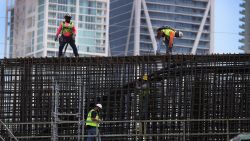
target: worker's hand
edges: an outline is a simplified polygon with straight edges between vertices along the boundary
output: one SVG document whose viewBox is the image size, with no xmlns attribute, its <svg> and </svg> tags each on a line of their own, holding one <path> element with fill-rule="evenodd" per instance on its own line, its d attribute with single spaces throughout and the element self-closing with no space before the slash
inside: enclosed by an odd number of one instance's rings
<svg viewBox="0 0 250 141">
<path fill-rule="evenodd" d="M 58 36 L 55 36 L 54 40 L 57 41 L 58 40 Z"/>
</svg>

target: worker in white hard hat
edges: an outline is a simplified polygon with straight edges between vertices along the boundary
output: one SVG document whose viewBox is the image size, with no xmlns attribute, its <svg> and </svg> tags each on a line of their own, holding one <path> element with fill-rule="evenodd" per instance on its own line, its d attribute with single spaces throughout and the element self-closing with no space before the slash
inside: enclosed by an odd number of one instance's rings
<svg viewBox="0 0 250 141">
<path fill-rule="evenodd" d="M 174 38 L 181 38 L 183 37 L 183 33 L 180 31 L 176 30 L 173 28 L 169 26 L 163 26 L 157 29 L 157 36 L 156 36 L 159 41 L 158 40 L 157 50 L 157 54 L 160 54 L 161 49 L 163 44 L 164 43 L 166 47 L 166 52 L 167 54 L 171 54 L 172 53 L 172 49 L 174 40 Z"/>
<path fill-rule="evenodd" d="M 90 110 L 87 116 L 86 126 L 87 128 L 88 135 L 96 135 L 96 137 L 93 137 L 87 137 L 87 141 L 91 141 L 95 140 L 95 138 L 97 139 L 96 140 L 96 141 L 100 141 L 100 139 L 98 135 L 99 135 L 99 131 L 98 128 L 101 120 L 100 117 L 99 113 L 102 108 L 102 105 L 100 104 L 96 104 L 94 108 Z"/>
</svg>

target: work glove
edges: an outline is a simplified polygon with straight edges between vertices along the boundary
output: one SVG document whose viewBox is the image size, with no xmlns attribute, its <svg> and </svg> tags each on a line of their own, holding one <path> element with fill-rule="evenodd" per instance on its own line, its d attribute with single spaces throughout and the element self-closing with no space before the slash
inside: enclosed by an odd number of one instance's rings
<svg viewBox="0 0 250 141">
<path fill-rule="evenodd" d="M 54 40 L 57 41 L 58 40 L 58 36 L 55 36 Z"/>
</svg>

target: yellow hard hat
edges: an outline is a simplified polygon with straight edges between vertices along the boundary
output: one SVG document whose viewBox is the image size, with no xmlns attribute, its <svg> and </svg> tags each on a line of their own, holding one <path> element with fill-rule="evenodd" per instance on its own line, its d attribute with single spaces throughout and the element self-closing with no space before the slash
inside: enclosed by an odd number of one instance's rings
<svg viewBox="0 0 250 141">
<path fill-rule="evenodd" d="M 146 74 L 143 75 L 143 80 L 148 80 L 148 75 Z"/>
</svg>

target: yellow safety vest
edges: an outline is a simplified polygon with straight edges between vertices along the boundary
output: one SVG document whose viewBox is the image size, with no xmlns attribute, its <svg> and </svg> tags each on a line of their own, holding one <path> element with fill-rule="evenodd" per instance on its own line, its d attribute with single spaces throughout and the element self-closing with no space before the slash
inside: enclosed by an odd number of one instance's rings
<svg viewBox="0 0 250 141">
<path fill-rule="evenodd" d="M 162 29 L 162 30 L 167 37 L 169 38 L 170 36 L 170 32 L 174 30 L 168 29 Z"/>
<path fill-rule="evenodd" d="M 66 26 L 66 22 L 63 22 L 62 25 L 62 34 L 67 33 L 65 32 L 69 32 L 73 34 L 73 26 L 74 26 L 73 22 L 70 22 L 68 26 Z"/>
<path fill-rule="evenodd" d="M 99 123 L 95 122 L 97 121 L 92 121 L 91 114 L 91 113 L 96 110 L 93 109 L 89 111 L 91 112 L 88 113 L 86 124 L 86 125 L 94 127 L 99 127 Z M 96 120 L 99 120 L 99 116 L 97 111 Z"/>
</svg>

